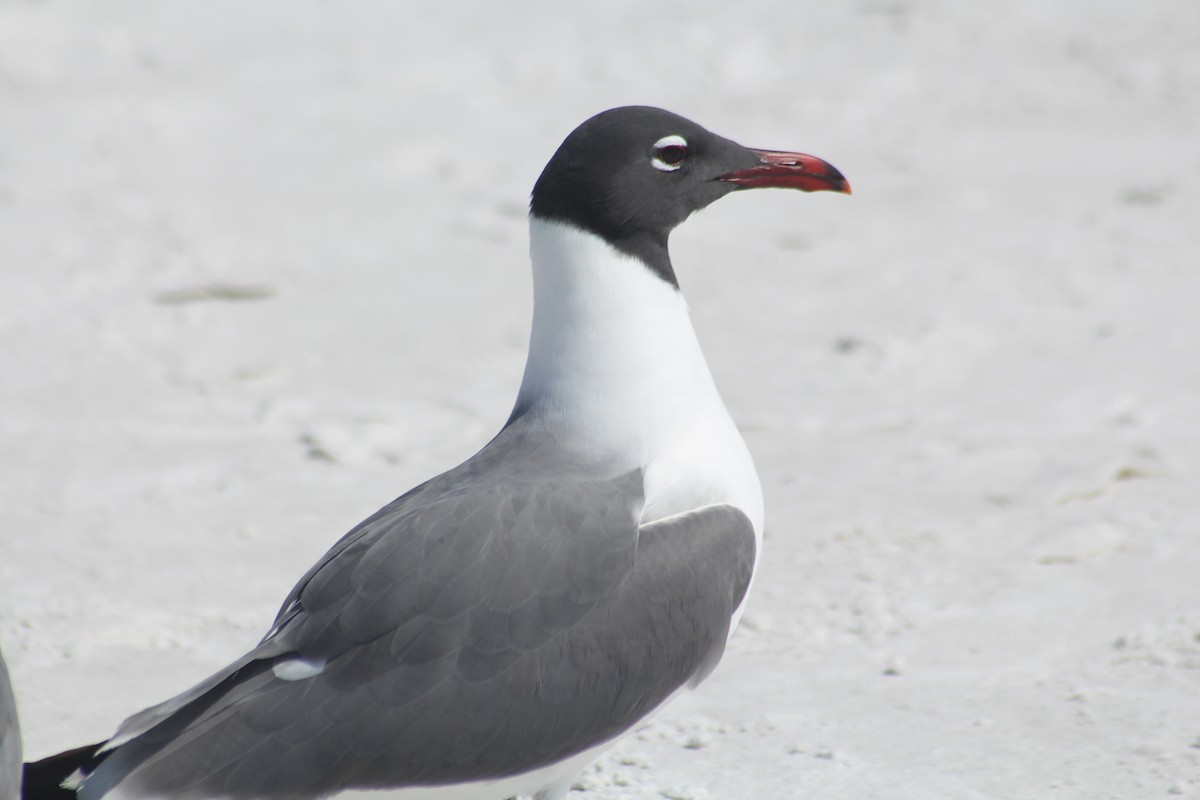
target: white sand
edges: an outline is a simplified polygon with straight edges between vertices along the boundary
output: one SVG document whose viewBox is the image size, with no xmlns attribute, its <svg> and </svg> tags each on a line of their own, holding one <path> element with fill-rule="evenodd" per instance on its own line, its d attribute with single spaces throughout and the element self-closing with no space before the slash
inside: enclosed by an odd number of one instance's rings
<svg viewBox="0 0 1200 800">
<path fill-rule="evenodd" d="M 838 164 L 856 188 L 853 198 L 764 191 L 726 199 L 676 233 L 673 256 L 718 381 L 756 456 L 768 496 L 768 550 L 748 615 L 717 675 L 586 774 L 587 798 L 1200 798 L 1200 5 L 1176 0 L 952 3 L 941 0 L 745 3 L 456 4 L 279 2 L 4 2 L 0 17 L 0 636 L 17 688 L 29 758 L 105 737 L 124 716 L 187 687 L 256 642 L 294 581 L 349 526 L 410 486 L 475 451 L 505 419 L 520 376 L 530 308 L 524 209 L 531 183 L 562 136 L 594 111 L 630 102 L 662 105 L 749 145 L 807 150 Z"/>
</svg>

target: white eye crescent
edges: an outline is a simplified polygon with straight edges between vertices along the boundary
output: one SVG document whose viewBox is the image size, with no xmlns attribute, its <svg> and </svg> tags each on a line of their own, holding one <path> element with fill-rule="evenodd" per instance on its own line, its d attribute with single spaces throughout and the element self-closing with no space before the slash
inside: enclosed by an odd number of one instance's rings
<svg viewBox="0 0 1200 800">
<path fill-rule="evenodd" d="M 651 161 L 651 165 L 660 171 L 671 172 L 680 169 L 689 154 L 687 141 L 680 135 L 670 135 L 662 138 L 653 145 L 654 155 Z"/>
</svg>

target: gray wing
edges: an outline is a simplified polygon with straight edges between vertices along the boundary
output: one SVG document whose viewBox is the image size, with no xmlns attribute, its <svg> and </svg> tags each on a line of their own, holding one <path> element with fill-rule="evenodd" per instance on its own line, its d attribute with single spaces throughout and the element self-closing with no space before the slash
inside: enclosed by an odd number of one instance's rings
<svg viewBox="0 0 1200 800">
<path fill-rule="evenodd" d="M 0 653 L 0 800 L 17 800 L 20 795 L 20 790 L 22 763 L 22 752 L 16 705 L 5 662 Z"/>
<path fill-rule="evenodd" d="M 754 534 L 744 513 L 719 505 L 639 528 L 641 473 L 611 479 L 583 479 L 561 463 L 551 476 L 515 467 L 496 480 L 496 470 L 469 461 L 463 472 L 438 478 L 386 508 L 340 541 L 292 592 L 268 638 L 256 651 L 179 698 L 129 721 L 141 730 L 113 751 L 83 785 L 81 798 L 98 798 L 116 784 L 135 795 L 308 798 L 346 789 L 496 779 L 555 762 L 620 734 L 685 684 L 705 676 L 723 651 L 731 616 L 745 592 L 754 555 Z M 289 663 L 316 673 L 300 679 L 284 680 Z"/>
</svg>

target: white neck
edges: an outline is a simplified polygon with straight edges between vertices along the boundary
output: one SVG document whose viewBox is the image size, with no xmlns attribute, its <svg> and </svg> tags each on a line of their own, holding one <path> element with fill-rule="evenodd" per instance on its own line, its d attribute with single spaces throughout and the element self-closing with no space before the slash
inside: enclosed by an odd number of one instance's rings
<svg viewBox="0 0 1200 800">
<path fill-rule="evenodd" d="M 568 446 L 583 448 L 590 456 L 646 470 L 646 521 L 715 503 L 729 503 L 740 507 L 762 531 L 762 492 L 747 450 L 720 398 L 692 328 L 685 301 L 677 288 L 658 277 L 642 262 L 611 247 L 599 237 L 566 224 L 531 218 L 531 252 L 534 286 L 534 310 L 529 355 L 517 403 L 518 410 L 535 414 Z"/>
</svg>

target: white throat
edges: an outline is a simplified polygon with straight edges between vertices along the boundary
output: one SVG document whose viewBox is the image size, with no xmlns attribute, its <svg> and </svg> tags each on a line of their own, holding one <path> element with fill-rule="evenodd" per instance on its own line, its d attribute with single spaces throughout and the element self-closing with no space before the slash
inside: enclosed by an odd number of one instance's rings
<svg viewBox="0 0 1200 800">
<path fill-rule="evenodd" d="M 763 517 L 761 487 L 747 449 L 720 398 L 700 348 L 682 294 L 637 259 L 617 250 L 600 238 L 567 224 L 530 218 L 534 306 L 530 350 L 516 407 L 537 415 L 568 446 L 585 448 L 590 456 L 645 470 L 647 504 L 643 517 L 646 522 L 715 503 L 729 503 L 745 511 L 761 534 Z"/>
</svg>

